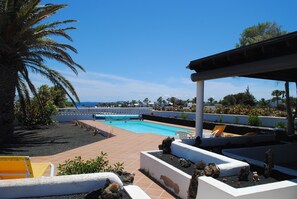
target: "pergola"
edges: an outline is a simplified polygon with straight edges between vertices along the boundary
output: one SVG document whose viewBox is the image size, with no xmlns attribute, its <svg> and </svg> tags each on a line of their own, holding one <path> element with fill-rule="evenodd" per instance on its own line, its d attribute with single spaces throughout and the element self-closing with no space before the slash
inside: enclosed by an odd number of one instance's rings
<svg viewBox="0 0 297 199">
<path fill-rule="evenodd" d="M 297 31 L 278 37 L 274 38 L 250 45 L 238 48 L 213 55 L 195 60 L 191 61 L 187 68 L 196 71 L 191 76 L 192 81 L 196 82 L 197 86 L 196 99 L 197 99 L 196 106 L 196 136 L 202 136 L 203 130 L 203 109 L 204 87 L 204 81 L 218 78 L 239 76 L 240 77 L 246 77 L 293 82 L 297 82 Z"/>
</svg>

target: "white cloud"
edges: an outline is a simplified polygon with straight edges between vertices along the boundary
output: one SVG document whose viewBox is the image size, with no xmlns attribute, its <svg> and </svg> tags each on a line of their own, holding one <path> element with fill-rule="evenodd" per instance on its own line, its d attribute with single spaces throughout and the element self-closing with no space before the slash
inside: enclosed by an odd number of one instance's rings
<svg viewBox="0 0 297 199">
<path fill-rule="evenodd" d="M 110 74 L 91 72 L 81 73 L 77 76 L 70 71 L 58 71 L 62 74 L 73 84 L 79 96 L 81 101 L 101 101 L 99 102 L 107 101 L 130 100 L 142 100 L 147 97 L 152 101 L 156 101 L 157 98 L 161 96 L 165 99 L 169 97 L 176 97 L 182 99 L 191 99 L 196 96 L 196 84 L 188 78 L 164 78 L 164 83 L 156 83 L 147 81 L 131 79 Z M 283 90 L 283 86 L 282 84 L 277 87 L 277 83 L 267 83 L 267 81 L 242 78 L 225 78 L 209 81 L 205 81 L 204 98 L 206 102 L 208 98 L 212 97 L 216 100 L 220 100 L 225 96 L 229 94 L 234 94 L 245 91 L 248 85 L 251 92 L 257 99 L 263 98 L 267 99 L 271 98 L 271 91 L 277 89 Z M 32 75 L 36 87 L 49 82 L 43 79 L 39 75 L 33 74 Z"/>
<path fill-rule="evenodd" d="M 195 95 L 195 87 L 193 82 L 193 86 L 188 86 L 180 85 L 177 83 L 170 85 L 156 83 L 126 78 L 109 74 L 104 74 L 100 73 L 92 72 L 81 73 L 77 76 L 70 72 L 66 71 L 58 71 L 61 73 L 72 83 L 76 90 L 79 96 L 81 101 L 106 101 L 129 100 L 142 100 L 148 97 L 152 101 L 156 101 L 157 98 L 161 96 L 165 99 L 172 96 L 183 99 L 192 99 Z M 38 75 L 32 75 L 33 79 L 36 79 L 37 85 L 41 84 L 48 83 L 47 81 L 41 82 Z"/>
</svg>

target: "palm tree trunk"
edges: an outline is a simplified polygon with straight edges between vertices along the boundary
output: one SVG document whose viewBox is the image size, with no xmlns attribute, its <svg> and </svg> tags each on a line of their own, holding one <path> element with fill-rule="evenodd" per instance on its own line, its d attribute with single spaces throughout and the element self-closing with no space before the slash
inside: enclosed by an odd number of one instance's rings
<svg viewBox="0 0 297 199">
<path fill-rule="evenodd" d="M 287 127 L 288 128 L 287 131 L 288 135 L 290 135 L 294 134 L 294 123 L 291 107 L 290 101 L 289 86 L 289 82 L 285 82 L 285 86 L 286 98 L 286 102 L 287 118 L 287 122 L 288 120 Z"/>
<path fill-rule="evenodd" d="M 3 142 L 11 141 L 13 138 L 13 134 L 14 128 L 13 124 L 14 120 L 14 106 L 15 90 L 17 83 L 17 71 L 16 67 L 12 67 L 7 64 L 5 64 L 1 63 L 0 68 L 0 143 Z"/>
</svg>

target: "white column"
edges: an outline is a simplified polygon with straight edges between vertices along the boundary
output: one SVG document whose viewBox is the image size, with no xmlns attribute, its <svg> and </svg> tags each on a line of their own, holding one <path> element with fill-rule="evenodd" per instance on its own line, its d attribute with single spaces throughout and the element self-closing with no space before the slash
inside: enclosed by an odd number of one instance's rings
<svg viewBox="0 0 297 199">
<path fill-rule="evenodd" d="M 196 137 L 199 136 L 202 138 L 203 130 L 203 111 L 204 105 L 203 107 L 204 91 L 204 81 L 197 81 L 196 96 L 196 127 L 195 131 L 196 133 Z"/>
</svg>

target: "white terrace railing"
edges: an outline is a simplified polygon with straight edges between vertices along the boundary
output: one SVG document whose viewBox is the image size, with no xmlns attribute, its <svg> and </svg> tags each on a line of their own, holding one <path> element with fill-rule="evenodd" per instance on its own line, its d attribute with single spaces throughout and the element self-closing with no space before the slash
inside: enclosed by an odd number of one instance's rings
<svg viewBox="0 0 297 199">
<path fill-rule="evenodd" d="M 152 112 L 152 108 L 150 107 L 135 107 L 121 108 L 117 108 L 101 107 L 95 108 L 91 107 L 93 108 L 61 108 L 58 110 L 58 114 L 54 117 L 54 119 L 60 122 L 68 122 L 74 120 L 92 120 L 94 114 L 115 115 L 117 114 L 122 115 L 134 115 L 151 114 Z"/>
</svg>

